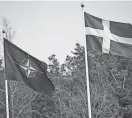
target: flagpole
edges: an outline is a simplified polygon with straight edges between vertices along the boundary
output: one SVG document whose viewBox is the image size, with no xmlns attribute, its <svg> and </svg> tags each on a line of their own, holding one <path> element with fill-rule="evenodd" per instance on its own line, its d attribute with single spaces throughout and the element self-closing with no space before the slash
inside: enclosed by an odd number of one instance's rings
<svg viewBox="0 0 132 118">
<path fill-rule="evenodd" d="M 5 56 L 4 57 L 3 60 L 4 58 L 4 74 L 5 82 L 5 86 L 6 100 L 6 118 L 9 118 L 9 105 L 8 92 L 8 80 L 7 82 L 6 77 L 5 64 Z M 4 48 L 4 39 L 5 41 L 4 36 L 6 32 L 4 30 L 2 31 L 3 35 L 3 50 Z M 4 52 L 4 56 L 5 55 L 5 50 Z"/>
<path fill-rule="evenodd" d="M 7 118 L 9 118 L 9 105 L 8 92 L 8 83 L 6 79 L 5 81 L 5 85 L 6 97 L 6 114 Z"/>
<path fill-rule="evenodd" d="M 84 7 L 83 3 L 81 4 L 83 15 L 83 21 L 84 35 L 85 49 L 85 61 L 86 75 L 87 87 L 87 91 L 88 105 L 88 112 L 89 118 L 92 118 L 91 113 L 91 107 L 90 94 L 90 90 L 89 77 L 88 64 L 88 56 L 87 58 L 88 55 L 87 50 L 86 37 L 85 38 L 86 35 L 85 30 L 85 26 L 84 13 Z"/>
</svg>

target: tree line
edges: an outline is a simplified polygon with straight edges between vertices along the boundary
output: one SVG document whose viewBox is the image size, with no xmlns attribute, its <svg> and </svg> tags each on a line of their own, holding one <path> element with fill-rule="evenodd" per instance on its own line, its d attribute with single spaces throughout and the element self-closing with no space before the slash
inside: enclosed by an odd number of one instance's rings
<svg viewBox="0 0 132 118">
<path fill-rule="evenodd" d="M 85 58 L 84 47 L 77 43 L 76 43 L 74 48 L 71 52 L 71 54 L 66 56 L 64 63 L 60 64 L 54 53 L 48 58 L 49 62 L 47 66 L 47 73 L 49 77 L 54 84 L 56 89 L 53 97 L 51 98 L 44 94 L 35 92 L 26 86 L 23 82 L 11 81 L 8 82 L 9 87 L 10 113 L 13 118 L 88 118 L 87 97 L 86 73 L 85 68 L 88 66 L 89 70 L 90 92 L 91 98 L 92 118 L 131 118 L 132 116 L 132 83 L 132 59 L 128 58 L 116 56 L 110 55 L 112 54 L 107 55 L 100 52 L 88 51 L 88 65 L 85 64 Z M 0 60 L 0 118 L 6 118 L 5 92 L 4 75 L 4 70 L 2 66 L 2 57 Z M 8 30 L 12 32 L 12 30 L 9 26 L 8 22 L 5 20 L 8 25 L 5 25 L 6 28 L 3 30 Z M 7 34 L 7 36 L 10 37 L 11 33 Z M 8 40 L 12 40 L 12 36 Z"/>
</svg>

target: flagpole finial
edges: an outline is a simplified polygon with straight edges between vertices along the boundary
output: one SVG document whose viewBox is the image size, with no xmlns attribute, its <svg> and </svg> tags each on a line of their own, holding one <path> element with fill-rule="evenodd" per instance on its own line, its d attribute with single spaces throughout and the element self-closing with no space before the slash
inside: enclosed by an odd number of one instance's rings
<svg viewBox="0 0 132 118">
<path fill-rule="evenodd" d="M 2 30 L 2 33 L 5 34 L 6 33 L 5 30 Z"/>
<path fill-rule="evenodd" d="M 5 37 L 5 35 L 6 31 L 4 30 L 2 30 L 3 36 L 4 39 Z"/>
<path fill-rule="evenodd" d="M 3 36 L 3 38 L 7 38 L 7 32 L 4 30 L 2 30 Z"/>
<path fill-rule="evenodd" d="M 83 9 L 85 5 L 82 3 L 81 6 Z"/>
</svg>

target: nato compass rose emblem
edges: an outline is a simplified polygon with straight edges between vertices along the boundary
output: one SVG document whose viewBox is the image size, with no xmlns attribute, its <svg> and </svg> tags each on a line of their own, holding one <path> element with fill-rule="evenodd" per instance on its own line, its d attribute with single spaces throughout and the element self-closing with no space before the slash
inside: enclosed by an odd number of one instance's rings
<svg viewBox="0 0 132 118">
<path fill-rule="evenodd" d="M 34 63 L 30 60 L 29 59 L 25 59 L 20 63 L 19 67 L 20 66 L 22 71 L 24 74 L 24 76 L 25 74 L 27 78 L 30 78 L 35 76 L 37 71 L 39 71 L 35 68 L 37 68 Z"/>
</svg>

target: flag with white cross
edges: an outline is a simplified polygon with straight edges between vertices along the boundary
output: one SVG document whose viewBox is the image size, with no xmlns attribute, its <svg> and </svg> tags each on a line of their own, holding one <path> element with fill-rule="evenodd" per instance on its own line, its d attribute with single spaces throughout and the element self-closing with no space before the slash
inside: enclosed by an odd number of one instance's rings
<svg viewBox="0 0 132 118">
<path fill-rule="evenodd" d="M 113 55 L 115 55 L 127 57 L 132 57 L 132 25 L 127 23 L 122 23 L 111 21 L 106 20 L 98 18 L 89 14 L 85 12 L 84 11 L 85 23 L 86 38 L 87 44 L 87 49 L 90 50 L 101 51 L 101 52 L 109 54 L 110 52 Z"/>
</svg>

